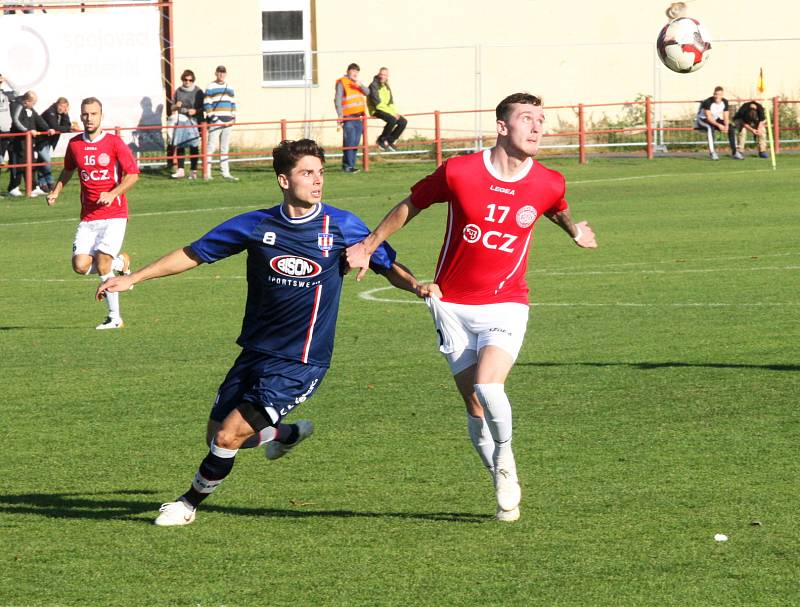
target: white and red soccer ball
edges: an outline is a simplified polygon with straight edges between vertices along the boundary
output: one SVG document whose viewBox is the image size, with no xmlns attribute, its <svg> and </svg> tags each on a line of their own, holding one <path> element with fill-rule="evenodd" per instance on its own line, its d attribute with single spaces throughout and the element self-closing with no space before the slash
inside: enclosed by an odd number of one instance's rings
<svg viewBox="0 0 800 607">
<path fill-rule="evenodd" d="M 706 63 L 711 53 L 711 39 L 707 30 L 701 23 L 694 19 L 686 17 L 680 17 L 669 22 L 661 31 L 657 40 L 657 49 L 659 57 L 663 64 L 671 70 L 680 73 L 690 73 L 698 70 Z"/>
</svg>

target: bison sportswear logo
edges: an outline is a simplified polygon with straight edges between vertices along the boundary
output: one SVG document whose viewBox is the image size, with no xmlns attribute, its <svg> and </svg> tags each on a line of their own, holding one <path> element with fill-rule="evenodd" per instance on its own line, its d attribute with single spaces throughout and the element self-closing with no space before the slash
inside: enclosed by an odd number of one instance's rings
<svg viewBox="0 0 800 607">
<path fill-rule="evenodd" d="M 276 272 L 284 276 L 294 278 L 310 278 L 321 274 L 321 266 L 314 261 L 301 257 L 284 255 L 275 257 L 270 260 L 270 267 Z"/>
</svg>

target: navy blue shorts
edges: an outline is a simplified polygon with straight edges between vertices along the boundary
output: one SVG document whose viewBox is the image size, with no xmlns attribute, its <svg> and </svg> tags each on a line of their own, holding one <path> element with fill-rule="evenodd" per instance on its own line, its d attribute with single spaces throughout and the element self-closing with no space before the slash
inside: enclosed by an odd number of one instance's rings
<svg viewBox="0 0 800 607">
<path fill-rule="evenodd" d="M 211 419 L 221 422 L 234 410 L 244 403 L 252 403 L 256 408 L 263 407 L 273 426 L 298 405 L 310 398 L 319 386 L 328 368 L 278 358 L 272 355 L 250 350 L 243 350 L 234 363 L 220 387 L 210 414 Z"/>
</svg>

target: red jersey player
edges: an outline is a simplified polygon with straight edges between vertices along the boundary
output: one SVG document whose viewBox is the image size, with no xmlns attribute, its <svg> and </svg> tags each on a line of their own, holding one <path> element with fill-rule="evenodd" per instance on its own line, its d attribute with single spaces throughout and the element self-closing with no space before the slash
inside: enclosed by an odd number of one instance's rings
<svg viewBox="0 0 800 607">
<path fill-rule="evenodd" d="M 91 97 L 81 103 L 81 118 L 86 132 L 70 140 L 64 159 L 64 168 L 54 189 L 47 197 L 47 205 L 54 205 L 59 195 L 76 170 L 78 170 L 81 184 L 81 213 L 73 247 L 72 267 L 76 273 L 84 275 L 97 273 L 102 283 L 116 273 L 130 273 L 130 256 L 121 252 L 128 216 L 126 193 L 138 179 L 139 169 L 130 150 L 118 136 L 101 131 L 102 105 L 98 99 Z M 107 296 L 108 317 L 95 328 L 99 330 L 123 328 L 124 324 L 120 314 L 118 292 Z"/>
<path fill-rule="evenodd" d="M 535 221 L 543 214 L 558 225 L 582 248 L 597 248 L 594 233 L 586 222 L 573 223 L 565 197 L 564 177 L 534 161 L 543 131 L 544 114 L 539 97 L 519 92 L 503 100 L 496 108 L 497 146 L 482 152 L 449 159 L 432 174 L 411 187 L 411 195 L 392 209 L 379 225 L 363 242 L 347 249 L 349 268 L 360 268 L 358 280 L 364 275 L 370 255 L 383 241 L 431 204 L 447 202 L 449 211 L 445 235 L 433 283 L 422 285 L 417 289 L 430 308 L 440 340 L 440 350 L 446 358 L 467 409 L 468 432 L 477 451 L 493 478 L 498 506 L 497 520 L 514 521 L 519 518 L 520 489 L 511 445 L 512 431 L 511 407 L 503 386 L 522 345 L 528 317 L 527 258 Z"/>
</svg>

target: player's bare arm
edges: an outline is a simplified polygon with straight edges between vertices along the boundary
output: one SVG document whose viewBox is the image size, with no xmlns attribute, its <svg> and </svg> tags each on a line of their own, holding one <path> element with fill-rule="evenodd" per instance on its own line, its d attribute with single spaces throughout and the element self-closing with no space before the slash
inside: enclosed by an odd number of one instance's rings
<svg viewBox="0 0 800 607">
<path fill-rule="evenodd" d="M 401 264 L 395 262 L 390 271 L 385 274 L 386 279 L 395 287 L 416 294 L 420 299 L 434 295 L 441 298 L 441 292 L 438 286 L 434 283 L 420 283 L 413 274 L 410 269 Z"/>
<path fill-rule="evenodd" d="M 46 198 L 47 206 L 53 206 L 56 202 L 63 188 L 70 180 L 74 172 L 71 170 L 63 169 L 60 174 L 56 185 Z"/>
<path fill-rule="evenodd" d="M 138 180 L 140 174 L 125 174 L 123 177 L 118 186 L 107 192 L 102 192 L 99 196 L 98 203 L 102 205 L 107 206 L 114 202 L 117 198 L 129 190 Z"/>
<path fill-rule="evenodd" d="M 198 266 L 202 263 L 189 246 L 176 250 L 166 255 L 135 272 L 129 275 L 118 276 L 110 279 L 99 285 L 96 294 L 97 300 L 102 300 L 107 292 L 119 292 L 128 290 L 137 283 L 156 278 L 182 273 Z"/>
<path fill-rule="evenodd" d="M 346 252 L 346 261 L 348 270 L 360 268 L 356 278 L 359 282 L 366 273 L 369 266 L 370 257 L 381 244 L 415 217 L 420 211 L 411 202 L 409 196 L 392 209 L 388 213 L 373 232 L 368 235 L 362 242 L 349 247 Z"/>
<path fill-rule="evenodd" d="M 597 248 L 597 244 L 594 232 L 586 221 L 575 223 L 572 218 L 569 209 L 554 213 L 546 213 L 547 217 L 566 232 L 575 241 L 577 245 L 583 248 Z"/>
</svg>

